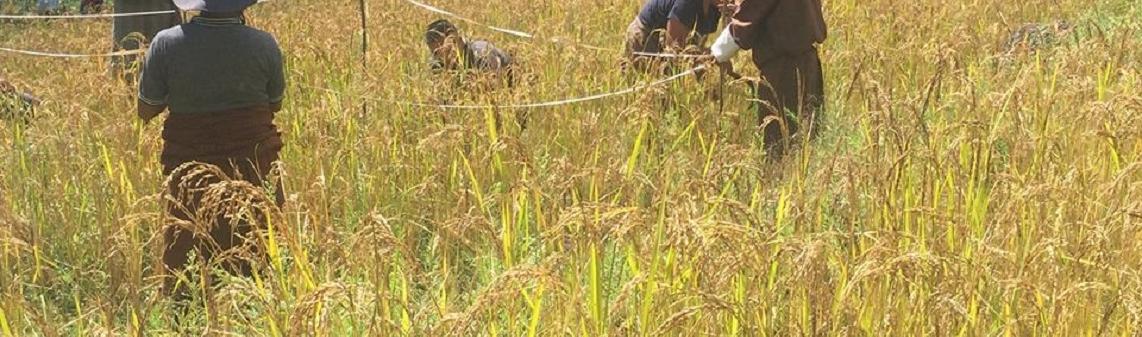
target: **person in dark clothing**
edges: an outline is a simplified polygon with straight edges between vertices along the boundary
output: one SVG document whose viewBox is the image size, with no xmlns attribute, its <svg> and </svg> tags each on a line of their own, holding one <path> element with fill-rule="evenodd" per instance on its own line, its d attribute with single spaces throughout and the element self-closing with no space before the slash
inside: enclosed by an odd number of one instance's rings
<svg viewBox="0 0 1142 337">
<path fill-rule="evenodd" d="M 510 87 L 514 85 L 514 64 L 511 56 L 488 41 L 482 40 L 466 40 L 459 32 L 458 28 L 449 21 L 442 19 L 433 22 L 429 25 L 425 34 L 426 43 L 430 53 L 429 63 L 434 72 L 456 71 L 489 74 L 504 82 Z"/>
<path fill-rule="evenodd" d="M 38 107 L 41 101 L 30 93 L 18 91 L 16 87 L 3 78 L 0 78 L 0 120 L 7 120 L 18 121 L 27 124 L 34 116 L 36 107 Z"/>
<path fill-rule="evenodd" d="M 1047 23 L 1031 23 L 1022 25 L 1018 29 L 1011 33 L 1003 44 L 1002 49 L 1006 55 L 1012 55 L 1021 52 L 1033 53 L 1048 47 L 1054 46 L 1070 33 L 1074 32 L 1076 27 L 1068 21 L 1064 20 L 1060 20 Z"/>
<path fill-rule="evenodd" d="M 515 64 L 510 54 L 496 47 L 490 42 L 483 40 L 467 40 L 460 33 L 458 28 L 446 19 L 440 19 L 429 24 L 425 34 L 426 44 L 430 52 L 429 64 L 434 74 L 449 73 L 455 75 L 452 89 L 465 87 L 468 76 L 476 75 L 478 86 L 466 89 L 478 92 L 487 92 L 503 87 L 512 88 L 515 84 Z M 516 111 L 516 121 L 522 131 L 527 127 L 528 114 L 523 111 Z M 495 120 L 497 128 L 501 127 L 500 115 L 496 113 Z"/>
<path fill-rule="evenodd" d="M 827 29 L 820 0 L 743 0 L 725 29 L 711 47 L 712 57 L 727 70 L 732 68 L 729 64 L 730 59 L 740 50 L 752 50 L 752 61 L 759 70 L 762 80 L 756 91 L 759 99 L 759 122 L 764 129 L 764 141 L 772 157 L 779 158 L 785 152 L 791 137 L 804 133 L 811 138 L 819 127 L 816 123 L 819 119 L 824 102 L 824 82 L 821 62 L 818 54 L 817 45 L 824 42 L 827 36 Z M 807 122 L 810 130 L 803 130 Z"/>
<path fill-rule="evenodd" d="M 627 28 L 625 46 L 625 55 L 629 63 L 638 68 L 645 69 L 651 62 L 659 59 L 649 54 L 694 52 L 702 47 L 706 36 L 717 31 L 722 16 L 734 8 L 732 1 L 720 0 L 647 0 L 638 14 Z"/>
<path fill-rule="evenodd" d="M 144 63 L 139 84 L 138 116 L 147 122 L 169 108 L 170 114 L 163 127 L 162 173 L 167 176 L 167 210 L 170 222 L 164 228 L 165 240 L 162 258 L 168 275 L 164 280 L 164 290 L 180 299 L 188 296 L 186 285 L 180 282 L 178 276 L 188 265 L 191 252 L 196 252 L 201 262 L 220 266 L 233 273 L 248 276 L 253 272 L 252 259 L 234 258 L 249 255 L 258 226 L 265 224 L 262 211 L 249 211 L 252 215 L 218 208 L 236 198 L 250 201 L 249 208 L 265 210 L 285 203 L 281 178 L 271 178 L 269 173 L 283 146 L 281 134 L 274 122 L 275 113 L 281 110 L 285 89 L 282 53 L 272 35 L 245 25 L 244 10 L 257 0 L 173 0 L 181 10 L 202 12 L 189 22 L 160 32 L 151 44 Z M 273 189 L 272 197 L 257 191 L 262 188 Z M 243 186 L 250 187 L 242 193 L 234 192 Z M 210 200 L 220 195 L 228 196 L 219 200 Z"/>
</svg>

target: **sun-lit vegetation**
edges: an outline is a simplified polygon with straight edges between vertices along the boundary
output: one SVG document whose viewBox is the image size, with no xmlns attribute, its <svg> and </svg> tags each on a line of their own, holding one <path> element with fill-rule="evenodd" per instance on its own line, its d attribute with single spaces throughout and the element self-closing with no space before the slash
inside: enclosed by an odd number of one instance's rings
<svg viewBox="0 0 1142 337">
<path fill-rule="evenodd" d="M 163 179 L 158 161 L 161 123 L 143 125 L 134 118 L 134 86 L 109 74 L 107 60 L 39 58 L 0 53 L 0 75 L 45 100 L 30 125 L 0 120 L 0 336 L 235 335 L 268 336 L 834 336 L 1134 336 L 1142 334 L 1142 37 L 1142 5 L 1133 0 L 825 1 L 831 37 L 821 49 L 827 72 L 828 109 L 821 136 L 779 162 L 765 160 L 747 88 L 739 83 L 718 85 L 718 76 L 692 77 L 624 97 L 529 111 L 528 129 L 520 131 L 512 110 L 443 110 L 394 104 L 385 100 L 470 104 L 548 101 L 613 91 L 658 78 L 619 72 L 622 33 L 640 3 L 636 0 L 500 1 L 437 0 L 431 3 L 486 23 L 535 32 L 540 41 L 521 39 L 457 21 L 467 35 L 491 39 L 521 60 L 522 86 L 483 94 L 465 93 L 436 84 L 425 63 L 423 27 L 438 16 L 398 0 L 368 0 L 368 52 L 362 55 L 357 0 L 278 0 L 251 9 L 250 23 L 275 34 L 285 51 L 290 84 L 286 107 L 276 119 L 287 136 L 282 165 L 289 200 L 262 240 L 269 255 L 260 278 L 225 277 L 210 296 L 199 296 L 177 332 L 171 318 L 177 310 L 159 290 Z M 79 53 L 102 53 L 111 45 L 109 20 L 0 21 L 0 47 Z M 1061 21 L 1074 26 L 1047 43 L 1008 49 L 1005 40 L 1023 24 Z M 548 37 L 612 48 L 612 53 L 542 41 Z M 756 73 L 743 54 L 736 62 L 747 75 Z"/>
</svg>

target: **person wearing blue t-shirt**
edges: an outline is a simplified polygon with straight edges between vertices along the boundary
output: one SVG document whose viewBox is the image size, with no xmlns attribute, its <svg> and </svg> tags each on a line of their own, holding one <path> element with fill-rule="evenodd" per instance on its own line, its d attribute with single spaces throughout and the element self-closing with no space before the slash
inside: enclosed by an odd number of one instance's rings
<svg viewBox="0 0 1142 337">
<path fill-rule="evenodd" d="M 718 0 L 647 0 L 628 28 L 626 34 L 626 57 L 638 65 L 654 58 L 654 54 L 660 54 L 666 51 L 682 52 L 695 47 L 700 47 L 706 35 L 717 32 L 723 13 L 732 13 L 734 6 L 732 1 Z"/>
</svg>

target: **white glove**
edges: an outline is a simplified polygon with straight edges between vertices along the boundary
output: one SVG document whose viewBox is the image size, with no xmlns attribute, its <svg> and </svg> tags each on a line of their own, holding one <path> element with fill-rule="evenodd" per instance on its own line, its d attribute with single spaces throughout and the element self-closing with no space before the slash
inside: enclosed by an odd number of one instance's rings
<svg viewBox="0 0 1142 337">
<path fill-rule="evenodd" d="M 730 26 L 727 26 L 715 41 L 711 47 L 711 53 L 718 62 L 727 62 L 741 50 L 741 48 L 735 41 L 730 30 Z"/>
</svg>

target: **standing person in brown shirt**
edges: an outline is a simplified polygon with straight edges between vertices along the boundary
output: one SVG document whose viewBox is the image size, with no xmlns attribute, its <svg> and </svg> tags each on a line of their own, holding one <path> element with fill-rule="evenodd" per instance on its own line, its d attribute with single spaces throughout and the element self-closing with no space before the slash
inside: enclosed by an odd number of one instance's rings
<svg viewBox="0 0 1142 337">
<path fill-rule="evenodd" d="M 742 0 L 731 21 L 711 48 L 712 55 L 719 63 L 728 68 L 729 60 L 740 50 L 753 50 L 752 60 L 760 72 L 762 82 L 756 90 L 761 103 L 759 107 L 759 121 L 764 127 L 764 139 L 767 149 L 773 157 L 781 157 L 786 150 L 790 137 L 797 135 L 802 123 L 809 123 L 808 137 L 813 137 L 818 126 L 814 125 L 824 102 L 824 85 L 822 68 L 816 45 L 825 41 L 827 33 L 820 0 Z"/>
</svg>

